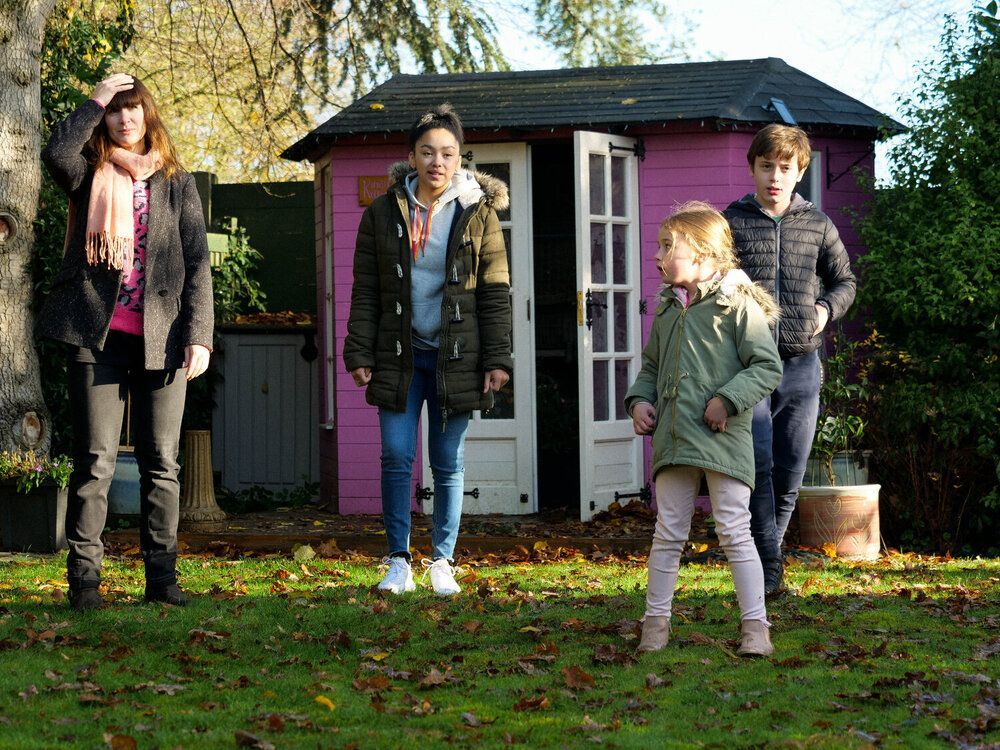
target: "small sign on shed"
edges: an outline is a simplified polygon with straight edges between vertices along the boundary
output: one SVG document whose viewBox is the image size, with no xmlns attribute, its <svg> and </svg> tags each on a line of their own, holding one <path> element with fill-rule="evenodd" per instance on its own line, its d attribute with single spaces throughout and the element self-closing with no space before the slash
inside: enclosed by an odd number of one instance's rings
<svg viewBox="0 0 1000 750">
<path fill-rule="evenodd" d="M 383 175 L 379 176 L 358 176 L 358 206 L 367 206 L 371 204 L 376 197 L 386 192 L 389 186 L 389 180 L 388 175 Z"/>
</svg>

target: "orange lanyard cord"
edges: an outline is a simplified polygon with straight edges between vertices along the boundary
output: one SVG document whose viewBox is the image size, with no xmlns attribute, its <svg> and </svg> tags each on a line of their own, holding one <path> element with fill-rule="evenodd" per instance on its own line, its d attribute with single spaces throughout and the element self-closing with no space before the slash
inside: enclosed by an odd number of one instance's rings
<svg viewBox="0 0 1000 750">
<path fill-rule="evenodd" d="M 413 217 L 411 221 L 411 228 L 410 235 L 412 252 L 414 261 L 417 261 L 418 253 L 425 253 L 426 246 L 429 240 L 429 236 L 431 228 L 433 209 L 438 201 L 434 201 L 428 209 L 426 222 L 421 227 L 420 214 L 420 206 L 415 203 Z"/>
</svg>

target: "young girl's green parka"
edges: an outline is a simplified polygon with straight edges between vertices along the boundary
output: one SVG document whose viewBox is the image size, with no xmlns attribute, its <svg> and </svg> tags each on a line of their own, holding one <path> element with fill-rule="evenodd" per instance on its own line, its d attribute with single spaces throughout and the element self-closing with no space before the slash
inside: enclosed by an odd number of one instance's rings
<svg viewBox="0 0 1000 750">
<path fill-rule="evenodd" d="M 771 296 L 750 281 L 744 272 L 735 269 L 722 278 L 699 283 L 697 293 L 686 309 L 669 288 L 664 288 L 642 359 L 642 369 L 624 398 L 629 414 L 634 404 L 643 400 L 655 406 L 659 428 L 653 433 L 653 477 L 661 468 L 672 465 L 696 466 L 727 474 L 754 487 L 754 457 L 750 432 L 752 407 L 777 387 L 783 369 L 769 324 L 777 320 L 778 309 Z M 702 420 L 707 401 L 718 394 L 725 401 L 729 415 L 726 432 L 713 432 Z"/>
</svg>

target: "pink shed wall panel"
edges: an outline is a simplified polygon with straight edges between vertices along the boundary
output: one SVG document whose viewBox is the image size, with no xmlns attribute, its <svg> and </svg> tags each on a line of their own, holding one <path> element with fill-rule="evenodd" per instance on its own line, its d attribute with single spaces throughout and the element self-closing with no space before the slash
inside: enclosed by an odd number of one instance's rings
<svg viewBox="0 0 1000 750">
<path fill-rule="evenodd" d="M 334 348 L 332 365 L 335 369 L 337 444 L 326 448 L 336 450 L 338 471 L 336 491 L 340 513 L 381 513 L 380 484 L 380 444 L 377 410 L 365 402 L 363 390 L 356 387 L 344 368 L 342 357 L 343 344 L 350 307 L 350 294 L 353 281 L 353 261 L 357 229 L 365 207 L 358 205 L 358 177 L 386 175 L 392 163 L 406 158 L 406 146 L 362 146 L 358 147 L 334 147 L 330 153 L 332 211 L 334 217 L 332 238 L 334 275 L 335 280 L 333 314 Z M 415 475 L 419 476 L 419 463 L 415 468 Z"/>
</svg>

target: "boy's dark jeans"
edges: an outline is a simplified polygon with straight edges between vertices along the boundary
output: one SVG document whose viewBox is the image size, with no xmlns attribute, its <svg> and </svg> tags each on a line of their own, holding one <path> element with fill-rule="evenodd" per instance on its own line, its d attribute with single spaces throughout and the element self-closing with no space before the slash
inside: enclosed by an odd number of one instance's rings
<svg viewBox="0 0 1000 750">
<path fill-rule="evenodd" d="M 782 571 L 781 544 L 795 506 L 813 441 L 818 414 L 821 365 L 817 352 L 783 360 L 783 374 L 781 382 L 773 392 L 754 407 L 752 425 L 755 459 L 755 487 L 750 498 L 751 530 L 763 567 L 766 587 L 773 587 L 780 582 Z"/>
<path fill-rule="evenodd" d="M 159 589 L 176 582 L 176 536 L 179 512 L 178 454 L 180 429 L 186 393 L 185 370 L 145 370 L 142 338 L 111 331 L 103 351 L 80 349 L 71 351 L 67 368 L 74 434 L 73 446 L 74 468 L 69 484 L 66 530 L 68 546 L 67 577 L 73 590 L 98 586 L 104 549 L 100 537 L 106 521 L 108 491 L 114 474 L 127 393 L 131 392 L 135 453 L 140 473 L 140 545 L 144 560 L 147 584 Z"/>
</svg>

